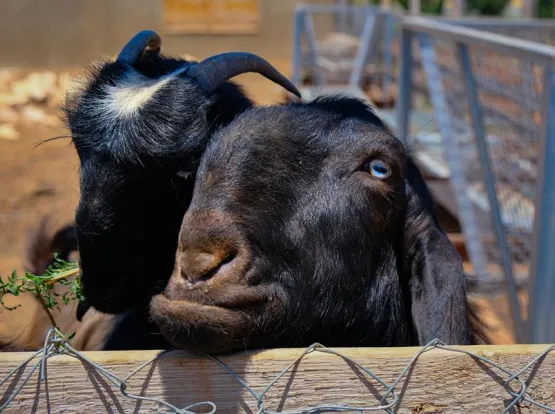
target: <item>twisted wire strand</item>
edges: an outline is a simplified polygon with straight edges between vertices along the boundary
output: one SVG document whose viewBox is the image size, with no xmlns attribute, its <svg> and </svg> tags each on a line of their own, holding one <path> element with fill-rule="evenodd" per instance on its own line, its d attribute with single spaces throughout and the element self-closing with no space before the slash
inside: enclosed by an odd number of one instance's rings
<svg viewBox="0 0 555 414">
<path fill-rule="evenodd" d="M 351 358 L 321 344 L 316 343 L 308 347 L 291 363 L 280 372 L 262 391 L 258 392 L 219 358 L 204 353 L 196 356 L 206 357 L 222 367 L 243 387 L 255 398 L 259 414 L 289 414 L 358 411 L 356 412 L 383 411 L 394 413 L 394 407 L 401 402 L 395 390 L 410 369 L 414 367 L 421 355 L 435 349 L 464 354 L 502 372 L 506 377 L 503 387 L 512 398 L 500 414 L 506 414 L 518 403 L 525 401 L 544 410 L 549 414 L 555 414 L 555 409 L 533 399 L 527 392 L 531 380 L 524 381 L 520 377 L 533 366 L 544 359 L 549 353 L 555 350 L 555 344 L 547 348 L 518 371 L 514 373 L 489 359 L 469 351 L 450 347 L 438 339 L 434 339 L 420 349 L 403 368 L 393 382 L 389 384 L 370 370 Z M 323 403 L 312 407 L 276 412 L 265 407 L 264 398 L 274 385 L 306 356 L 316 351 L 337 356 L 354 365 L 386 389 L 378 404 L 374 406 L 353 406 L 346 403 L 332 404 Z M 1 387 L 18 372 L 25 369 L 30 362 L 40 357 L 7 398 L 0 406 L 0 413 L 16 398 L 35 372 L 39 369 L 39 382 L 47 382 L 47 359 L 57 355 L 65 355 L 78 359 L 97 372 L 114 385 L 124 397 L 137 401 L 159 404 L 167 412 L 179 414 L 199 414 L 194 410 L 203 408 L 202 414 L 214 414 L 217 410 L 216 404 L 211 401 L 198 402 L 179 408 L 159 398 L 134 394 L 128 391 L 128 382 L 143 369 L 169 354 L 183 351 L 172 349 L 163 351 L 150 360 L 141 364 L 122 379 L 112 372 L 73 348 L 57 329 L 52 329 L 47 334 L 43 347 L 9 372 L 0 382 Z M 516 382 L 519 386 L 517 391 L 510 385 Z"/>
</svg>

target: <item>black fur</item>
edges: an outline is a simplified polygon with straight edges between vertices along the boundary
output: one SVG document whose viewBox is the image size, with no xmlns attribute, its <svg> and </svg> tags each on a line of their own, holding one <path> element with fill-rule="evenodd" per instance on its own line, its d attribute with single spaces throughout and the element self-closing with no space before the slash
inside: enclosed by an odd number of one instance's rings
<svg viewBox="0 0 555 414">
<path fill-rule="evenodd" d="M 176 261 L 177 267 L 163 296 L 157 296 L 151 305 L 151 314 L 174 346 L 213 352 L 223 352 L 252 347 L 304 346 L 317 341 L 332 346 L 397 346 L 422 345 L 436 337 L 450 344 L 469 344 L 471 339 L 465 281 L 460 257 L 435 218 L 432 198 L 420 171 L 402 145 L 364 103 L 350 98 L 320 98 L 313 102 L 254 109 L 245 112 L 215 135 L 203 156 L 196 180 L 193 199 L 183 221 Z M 194 256 L 187 252 L 202 251 L 229 258 L 211 272 L 200 271 L 201 285 L 186 285 L 179 278 L 197 277 Z M 365 162 L 379 158 L 391 166 L 392 176 L 381 182 L 363 170 Z"/>
<path fill-rule="evenodd" d="M 415 163 L 370 108 L 357 100 L 338 97 L 265 108 L 242 107 L 242 94 L 236 113 L 220 115 L 234 105 L 224 101 L 240 91 L 227 84 L 220 100 L 207 99 L 205 122 L 197 121 L 204 115 L 179 93 L 167 91 L 183 108 L 182 116 L 191 123 L 172 122 L 155 118 L 162 133 L 142 136 L 147 127 L 128 128 L 135 136 L 101 126 L 97 132 L 85 108 L 101 89 L 93 82 L 118 82 L 105 67 L 79 98 L 68 102 L 68 119 L 82 163 L 82 196 L 77 216 L 78 232 L 87 298 L 100 310 L 122 314 L 106 345 L 106 349 L 161 348 L 168 344 L 143 308 L 151 296 L 163 290 L 174 268 L 178 229 L 193 192 L 193 181 L 182 178 L 196 174 L 194 197 L 181 226 L 180 249 L 200 243 L 204 249 L 217 237 L 247 248 L 250 257 L 244 260 L 249 270 L 233 284 L 205 292 L 194 298 L 200 303 L 235 312 L 238 320 L 225 327 L 224 319 L 198 318 L 152 307 L 152 315 L 171 345 L 214 352 L 260 347 L 301 346 L 318 341 L 330 346 L 385 346 L 420 345 L 435 337 L 453 345 L 475 342 L 471 325 L 476 321 L 468 306 L 461 259 L 435 219 L 432 198 Z M 365 176 L 360 167 L 374 156 L 387 161 L 394 171 L 386 187 Z M 164 110 L 176 117 L 165 102 L 154 101 L 139 122 L 147 122 L 149 113 L 158 114 Z M 234 296 L 248 291 L 264 298 L 259 304 L 233 302 Z M 228 219 L 218 225 L 201 219 L 206 212 L 217 212 Z M 176 129 L 190 127 L 182 135 L 187 143 L 178 143 Z M 198 160 L 211 135 L 211 140 L 197 173 Z M 152 146 L 149 140 L 154 138 L 162 144 Z"/>
<path fill-rule="evenodd" d="M 210 97 L 197 85 L 187 77 L 187 71 L 172 79 L 141 107 L 137 116 L 118 118 L 107 118 L 102 103 L 107 94 L 107 87 L 120 86 L 129 73 L 156 80 L 181 67 L 195 65 L 195 63 L 148 54 L 132 68 L 117 62 L 108 62 L 93 68 L 81 90 L 68 98 L 65 108 L 74 143 L 81 162 L 81 196 L 76 214 L 76 228 L 79 245 L 84 292 L 89 304 L 101 312 L 118 313 L 145 306 L 152 295 L 162 290 L 172 270 L 180 223 L 191 197 L 195 173 L 200 156 L 212 132 L 217 128 L 228 123 L 239 113 L 252 106 L 238 86 L 226 82 Z"/>
</svg>

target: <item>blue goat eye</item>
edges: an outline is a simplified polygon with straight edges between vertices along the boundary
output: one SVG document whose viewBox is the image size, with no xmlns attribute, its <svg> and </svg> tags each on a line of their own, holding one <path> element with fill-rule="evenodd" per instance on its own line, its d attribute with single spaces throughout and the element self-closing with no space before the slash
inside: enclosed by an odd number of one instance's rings
<svg viewBox="0 0 555 414">
<path fill-rule="evenodd" d="M 381 160 L 376 159 L 369 162 L 365 164 L 365 170 L 375 177 L 375 178 L 383 180 L 388 178 L 391 174 L 391 171 L 388 165 Z"/>
</svg>

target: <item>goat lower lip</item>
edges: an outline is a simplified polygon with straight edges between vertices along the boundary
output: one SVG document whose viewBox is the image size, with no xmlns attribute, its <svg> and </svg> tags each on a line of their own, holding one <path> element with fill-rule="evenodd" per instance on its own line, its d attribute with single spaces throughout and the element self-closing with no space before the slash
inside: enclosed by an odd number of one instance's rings
<svg viewBox="0 0 555 414">
<path fill-rule="evenodd" d="M 223 297 L 218 297 L 219 295 L 200 292 L 200 288 L 197 288 L 169 295 L 164 292 L 163 297 L 178 306 L 181 303 L 189 305 L 193 304 L 199 306 L 205 306 L 222 308 L 232 310 L 240 310 L 248 308 L 251 308 L 267 301 L 266 295 L 254 292 L 245 294 L 244 292 L 238 295 L 228 294 Z"/>
<path fill-rule="evenodd" d="M 152 298 L 150 305 L 150 314 L 165 335 L 176 347 L 211 353 L 220 352 L 236 345 L 237 340 L 241 344 L 245 333 L 251 331 L 249 318 L 242 312 L 211 305 L 202 305 L 188 301 L 172 301 L 160 294 Z"/>
</svg>

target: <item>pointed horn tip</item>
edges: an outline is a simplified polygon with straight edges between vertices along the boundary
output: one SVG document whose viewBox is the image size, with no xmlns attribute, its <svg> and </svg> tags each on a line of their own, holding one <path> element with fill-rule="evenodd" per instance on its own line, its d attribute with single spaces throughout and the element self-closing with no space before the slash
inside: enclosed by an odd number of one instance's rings
<svg viewBox="0 0 555 414">
<path fill-rule="evenodd" d="M 133 36 L 122 49 L 117 58 L 118 61 L 125 62 L 133 64 L 140 58 L 145 51 L 159 52 L 161 48 L 161 38 L 159 34 L 152 30 L 142 30 Z"/>
<path fill-rule="evenodd" d="M 288 89 L 289 91 L 290 92 L 296 96 L 300 99 L 302 99 L 302 96 L 300 92 L 297 87 L 296 87 L 292 84 L 290 89 Z"/>
<path fill-rule="evenodd" d="M 212 92 L 217 87 L 230 78 L 241 74 L 251 72 L 260 74 L 272 81 L 299 98 L 303 97 L 295 85 L 266 60 L 260 56 L 249 52 L 227 52 L 210 57 L 200 62 L 190 74 L 195 73 L 208 92 Z"/>
<path fill-rule="evenodd" d="M 146 44 L 145 50 L 151 51 L 151 50 L 155 51 L 159 51 L 161 49 L 161 45 L 162 41 L 160 35 L 156 32 L 152 30 L 142 30 L 144 31 L 138 33 L 144 33 L 144 36 L 149 38 L 147 45 Z"/>
<path fill-rule="evenodd" d="M 281 86 L 290 93 L 298 97 L 298 98 L 302 98 L 302 96 L 300 92 L 293 82 L 278 72 L 278 76 L 280 79 L 278 80 L 274 79 L 273 81 Z"/>
</svg>

